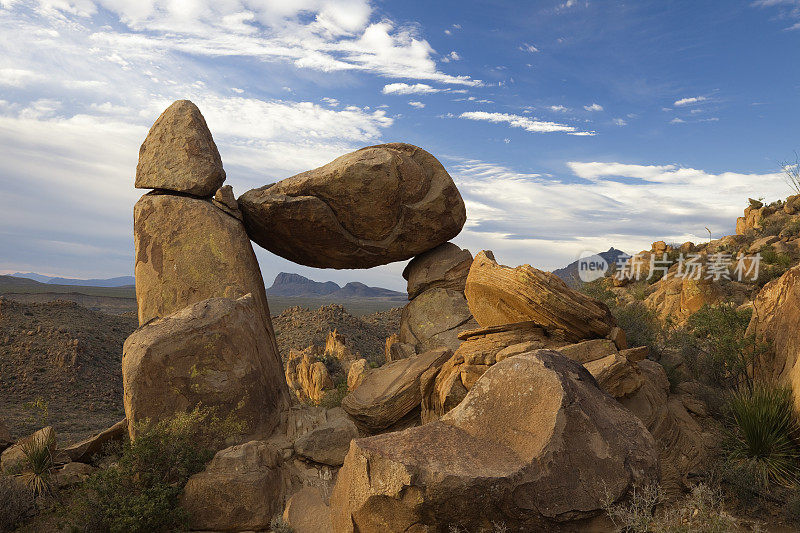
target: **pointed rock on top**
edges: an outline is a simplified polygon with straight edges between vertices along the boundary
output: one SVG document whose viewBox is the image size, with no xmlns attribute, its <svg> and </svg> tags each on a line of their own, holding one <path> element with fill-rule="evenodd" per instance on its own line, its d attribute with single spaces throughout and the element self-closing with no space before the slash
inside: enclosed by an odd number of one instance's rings
<svg viewBox="0 0 800 533">
<path fill-rule="evenodd" d="M 204 118 L 195 104 L 188 100 L 178 100 L 169 106 L 154 123 L 140 149 L 135 181 L 135 188 L 164 189 L 209 198 L 225 181 L 225 174 L 220 156 Z"/>
</svg>

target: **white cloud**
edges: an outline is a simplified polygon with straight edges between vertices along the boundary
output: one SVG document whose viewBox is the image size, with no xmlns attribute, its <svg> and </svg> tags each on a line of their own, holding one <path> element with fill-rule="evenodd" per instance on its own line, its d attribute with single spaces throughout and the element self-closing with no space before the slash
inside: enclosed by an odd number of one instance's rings
<svg viewBox="0 0 800 533">
<path fill-rule="evenodd" d="M 551 111 L 558 112 L 566 112 L 570 109 L 562 105 L 552 105 L 547 108 L 551 110 Z"/>
<path fill-rule="evenodd" d="M 447 63 L 451 61 L 457 61 L 461 59 L 460 55 L 455 51 L 452 51 L 441 58 L 442 62 Z"/>
<path fill-rule="evenodd" d="M 424 94 L 441 92 L 442 89 L 435 88 L 427 84 L 419 83 L 415 84 L 399 83 L 392 83 L 384 86 L 382 90 L 382 94 L 396 94 L 400 95 L 417 94 Z"/>
<path fill-rule="evenodd" d="M 17 88 L 22 88 L 33 82 L 38 81 L 44 78 L 42 75 L 27 69 L 9 68 L 0 68 L 0 86 L 5 86 Z"/>
<path fill-rule="evenodd" d="M 578 132 L 576 128 L 572 126 L 548 121 L 541 121 L 518 115 L 503 113 L 497 113 L 481 111 L 474 111 L 461 113 L 458 118 L 480 121 L 486 121 L 494 123 L 506 123 L 513 127 L 524 128 L 526 131 L 539 133 L 556 132 L 561 132 L 586 134 L 589 132 Z"/>
<path fill-rule="evenodd" d="M 593 104 L 584 106 L 584 109 L 591 112 L 603 111 L 604 107 L 596 103 L 591 103 Z"/>
<path fill-rule="evenodd" d="M 473 160 L 458 160 L 448 167 L 467 204 L 468 220 L 464 230 L 455 242 L 472 250 L 493 249 L 501 262 L 512 265 L 529 263 L 540 268 L 551 269 L 573 262 L 582 251 L 604 252 L 611 246 L 633 253 L 650 247 L 651 242 L 664 239 L 668 242 L 701 241 L 708 238 L 705 227 L 709 227 L 716 238 L 733 232 L 736 218 L 746 205 L 748 197 L 763 196 L 770 200 L 784 197 L 789 191 L 780 173 L 750 174 L 733 172 L 713 173 L 677 165 L 645 165 L 614 162 L 568 162 L 569 173 L 561 179 L 539 173 L 519 172 L 504 166 Z"/>
<path fill-rule="evenodd" d="M 680 124 L 685 123 L 685 120 L 682 119 L 678 117 L 671 119 L 670 123 L 675 124 Z"/>
<path fill-rule="evenodd" d="M 613 121 L 614 124 L 618 126 L 622 127 L 627 125 L 627 123 L 624 119 L 620 118 L 614 118 Z"/>
<path fill-rule="evenodd" d="M 677 107 L 692 105 L 697 103 L 702 102 L 707 100 L 707 98 L 703 96 L 699 96 L 695 97 L 688 97 L 682 98 L 674 102 L 673 105 Z"/>
<path fill-rule="evenodd" d="M 523 44 L 519 46 L 519 50 L 531 53 L 536 53 L 540 51 L 537 47 L 528 43 L 523 43 Z"/>
<path fill-rule="evenodd" d="M 413 107 L 420 109 L 424 108 L 425 106 L 425 104 L 419 101 L 409 101 L 408 104 Z"/>
<path fill-rule="evenodd" d="M 336 107 L 339 105 L 339 101 L 337 99 L 329 97 L 323 97 L 322 100 L 324 102 L 328 105 L 332 107 Z"/>
</svg>

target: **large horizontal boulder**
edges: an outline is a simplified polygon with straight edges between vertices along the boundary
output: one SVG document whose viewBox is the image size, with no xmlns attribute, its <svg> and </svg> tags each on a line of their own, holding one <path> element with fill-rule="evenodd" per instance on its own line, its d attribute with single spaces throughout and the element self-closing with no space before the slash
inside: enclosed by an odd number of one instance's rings
<svg viewBox="0 0 800 533">
<path fill-rule="evenodd" d="M 367 374 L 361 384 L 354 390 L 344 397 L 342 404 L 343 409 L 368 431 L 380 431 L 400 420 L 421 403 L 420 379 L 423 373 L 432 368 L 439 368 L 453 353 L 445 348 L 438 348 L 431 351 L 389 363 Z"/>
<path fill-rule="evenodd" d="M 275 356 L 275 361 L 279 361 L 262 275 L 249 239 L 241 222 L 213 205 L 210 201 L 175 195 L 150 193 L 143 196 L 134 206 L 135 275 L 139 322 L 143 325 L 154 318 L 167 316 L 187 306 L 212 297 L 237 298 L 249 293 L 253 295 L 258 313 L 267 329 Z"/>
<path fill-rule="evenodd" d="M 269 531 L 271 519 L 282 511 L 287 482 L 282 468 L 279 450 L 264 441 L 251 441 L 219 451 L 208 465 L 204 471 L 193 476 L 188 480 L 181 498 L 181 505 L 188 511 L 190 528 L 194 530 L 211 531 Z"/>
<path fill-rule="evenodd" d="M 221 417 L 233 412 L 253 430 L 269 431 L 278 424 L 282 411 L 288 406 L 288 393 L 281 367 L 277 364 L 268 333 L 259 317 L 258 305 L 251 294 L 237 299 L 211 298 L 189 306 L 169 316 L 155 320 L 138 329 L 124 342 L 122 363 L 124 394 L 124 405 L 131 435 L 135 435 L 136 425 L 147 419 L 158 422 L 178 412 L 190 410 L 199 405 L 218 408 Z"/>
<path fill-rule="evenodd" d="M 755 366 L 759 374 L 757 378 L 789 385 L 794 392 L 795 404 L 800 410 L 800 264 L 790 269 L 779 278 L 768 283 L 758 294 L 753 303 L 754 311 L 747 331 L 747 335 L 757 335 L 760 340 L 768 343 L 768 351 Z"/>
<path fill-rule="evenodd" d="M 533 321 L 551 330 L 556 330 L 563 335 L 564 340 L 575 342 L 586 339 L 606 337 L 617 323 L 605 304 L 570 288 L 556 275 L 524 265 L 513 268 L 498 264 L 491 251 L 482 251 L 474 259 L 467 278 L 465 293 L 471 312 L 481 327 L 494 326 L 526 321 Z"/>
<path fill-rule="evenodd" d="M 463 201 L 452 179 L 438 160 L 423 149 L 402 142 L 364 148 L 340 157 L 321 167 L 245 193 L 238 199 L 248 232 L 254 241 L 271 252 L 297 263 L 320 268 L 366 268 L 407 259 L 442 244 L 458 234 L 466 221 L 466 213 Z"/>
<path fill-rule="evenodd" d="M 140 149 L 135 181 L 135 188 L 163 189 L 203 197 L 211 197 L 226 179 L 220 156 L 204 118 L 195 104 L 188 100 L 178 100 L 169 106 L 154 123 Z"/>
<path fill-rule="evenodd" d="M 407 281 L 407 291 L 409 300 L 413 299 L 424 291 L 433 288 L 442 288 L 451 289 L 463 292 L 468 274 L 473 258 L 469 250 L 463 249 L 452 243 L 448 242 L 438 246 L 413 258 L 405 268 L 402 275 Z"/>
<path fill-rule="evenodd" d="M 598 388 L 592 376 L 580 365 L 552 351 L 541 350 L 504 359 L 485 372 L 458 406 L 438 421 L 404 431 L 353 440 L 331 496 L 332 523 L 335 532 L 438 531 L 458 530 L 481 531 L 501 523 L 511 531 L 566 531 L 591 530 L 593 519 L 601 516 L 605 503 L 621 501 L 630 496 L 632 488 L 658 482 L 658 457 L 653 438 L 637 418 Z"/>
</svg>

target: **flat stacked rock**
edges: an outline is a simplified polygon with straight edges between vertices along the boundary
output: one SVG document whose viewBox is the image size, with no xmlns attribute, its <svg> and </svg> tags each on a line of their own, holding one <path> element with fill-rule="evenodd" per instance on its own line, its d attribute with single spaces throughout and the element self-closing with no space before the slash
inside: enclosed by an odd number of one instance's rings
<svg viewBox="0 0 800 533">
<path fill-rule="evenodd" d="M 454 528 L 478 531 L 499 523 L 513 531 L 561 531 L 598 530 L 594 519 L 602 519 L 604 505 L 628 498 L 632 489 L 658 482 L 658 454 L 652 437 L 640 420 L 597 387 L 592 376 L 579 364 L 553 351 L 540 350 L 510 357 L 491 367 L 476 383 L 462 402 L 441 420 L 406 430 L 353 441 L 333 491 L 330 507 L 334 532 L 443 531 Z"/>
<path fill-rule="evenodd" d="M 423 149 L 408 144 L 393 143 L 364 148 L 341 157 L 321 167 L 245 193 L 238 200 L 249 235 L 259 245 L 276 254 L 299 264 L 322 268 L 367 268 L 407 259 L 433 248 L 457 235 L 467 219 L 463 201 L 452 179 L 438 160 Z"/>
<path fill-rule="evenodd" d="M 513 268 L 497 264 L 491 251 L 484 251 L 475 256 L 466 281 L 465 295 L 472 313 L 481 328 L 531 320 L 551 330 L 559 330 L 566 341 L 577 342 L 588 339 L 606 337 L 617 324 L 607 306 L 601 302 L 571 289 L 556 275 L 524 265 Z"/>
</svg>

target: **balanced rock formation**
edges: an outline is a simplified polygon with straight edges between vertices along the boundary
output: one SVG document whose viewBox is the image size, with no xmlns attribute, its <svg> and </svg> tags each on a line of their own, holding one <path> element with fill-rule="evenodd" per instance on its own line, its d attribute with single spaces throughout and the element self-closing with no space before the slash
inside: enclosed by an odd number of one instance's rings
<svg viewBox="0 0 800 533">
<path fill-rule="evenodd" d="M 281 467 L 279 450 L 264 441 L 251 441 L 219 451 L 208 465 L 204 471 L 191 477 L 186 484 L 181 500 L 182 507 L 187 510 L 190 518 L 190 529 L 206 531 L 265 531 L 270 529 L 270 520 L 281 512 L 287 483 L 284 471 Z"/>
<path fill-rule="evenodd" d="M 376 432 L 385 429 L 403 418 L 421 403 L 420 377 L 429 369 L 440 367 L 453 353 L 445 348 L 438 348 L 431 351 L 389 363 L 368 373 L 357 388 L 344 397 L 342 404 L 344 410 L 368 431 Z"/>
<path fill-rule="evenodd" d="M 321 167 L 245 193 L 238 199 L 250 237 L 261 246 L 282 257 L 303 265 L 324 268 L 367 268 L 410 258 L 447 241 L 459 233 L 466 220 L 464 203 L 451 177 L 435 157 L 418 147 L 401 143 L 394 143 L 364 148 L 341 157 Z"/>
<path fill-rule="evenodd" d="M 481 327 L 497 326 L 516 322 L 533 321 L 547 329 L 559 332 L 567 342 L 576 342 L 587 339 L 606 337 L 617 323 L 607 306 L 600 301 L 573 290 L 554 274 L 538 270 L 527 264 L 513 268 L 497 264 L 491 251 L 483 251 L 475 257 L 467 277 L 465 293 L 471 312 Z"/>
<path fill-rule="evenodd" d="M 441 531 L 456 528 L 479 532 L 499 522 L 512 531 L 565 531 L 590 530 L 592 519 L 602 514 L 603 504 L 628 498 L 633 486 L 646 486 L 658 481 L 658 457 L 653 438 L 637 418 L 598 388 L 593 378 L 582 366 L 554 352 L 543 350 L 509 357 L 486 371 L 459 405 L 439 421 L 406 430 L 353 441 L 333 491 L 330 505 L 334 532 Z"/>
<path fill-rule="evenodd" d="M 410 301 L 403 310 L 397 342 L 389 348 L 389 357 L 394 360 L 407 356 L 411 353 L 421 353 L 442 346 L 456 351 L 461 342 L 457 337 L 460 332 L 477 327 L 464 295 L 464 288 L 472 259 L 471 253 L 451 243 L 445 243 L 414 258 L 404 269 L 403 275 L 408 281 L 408 293 Z"/>
<path fill-rule="evenodd" d="M 225 176 L 220 155 L 200 110 L 189 100 L 178 100 L 168 107 L 154 123 L 140 149 L 135 181 L 135 188 L 162 189 L 204 197 L 211 197 L 224 181 Z"/>
<path fill-rule="evenodd" d="M 125 341 L 122 361 L 125 409 L 131 435 L 135 434 L 136 425 L 144 420 L 159 421 L 177 412 L 190 410 L 196 406 L 217 407 L 222 417 L 232 412 L 253 430 L 271 431 L 278 424 L 282 411 L 288 407 L 288 393 L 281 369 L 275 362 L 275 357 L 267 330 L 259 317 L 259 305 L 251 294 L 238 299 L 212 298 L 196 303 L 166 317 L 155 320 L 138 329 Z"/>
</svg>

